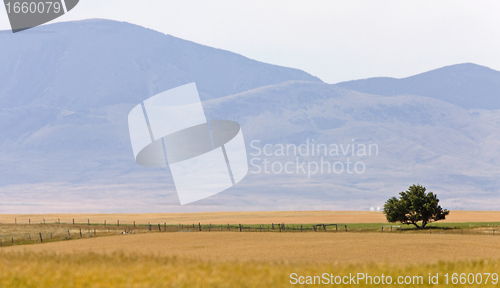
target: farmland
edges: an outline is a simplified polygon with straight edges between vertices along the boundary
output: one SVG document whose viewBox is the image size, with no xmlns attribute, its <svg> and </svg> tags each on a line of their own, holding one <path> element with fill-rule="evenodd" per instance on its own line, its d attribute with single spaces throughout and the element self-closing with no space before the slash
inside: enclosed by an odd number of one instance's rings
<svg viewBox="0 0 500 288">
<path fill-rule="evenodd" d="M 492 236 L 464 235 L 377 233 L 245 233 L 227 232 L 207 233 L 148 233 L 132 235 L 125 235 L 49 243 L 36 245 L 4 247 L 5 252 L 33 252 L 79 254 L 90 252 L 101 254 L 118 253 L 128 255 L 138 254 L 168 257 L 177 257 L 196 260 L 289 262 L 302 263 L 319 263 L 336 262 L 346 264 L 375 263 L 401 264 L 424 263 L 434 263 L 441 261 L 500 259 L 500 237 Z M 408 257 L 408 247 L 425 247 L 425 253 L 419 253 L 412 257 Z"/>
<path fill-rule="evenodd" d="M 212 261 L 194 260 L 182 258 L 173 258 L 151 255 L 98 254 L 86 253 L 73 255 L 46 253 L 2 253 L 0 259 L 0 287 L 104 287 L 108 288 L 119 287 L 273 287 L 313 286 L 317 288 L 321 285 L 290 285 L 290 274 L 295 273 L 299 275 L 321 275 L 325 273 L 342 276 L 359 273 L 366 273 L 372 276 L 385 274 L 393 279 L 393 283 L 402 276 L 412 277 L 421 276 L 424 284 L 417 287 L 454 287 L 444 284 L 444 274 L 463 273 L 477 274 L 496 273 L 500 270 L 500 261 L 473 261 L 443 262 L 435 264 L 423 264 L 399 266 L 380 264 L 371 264 L 347 265 L 333 262 L 325 263 L 298 263 L 276 262 Z M 463 287 L 497 287 L 490 278 L 488 284 L 484 284 L 487 277 L 483 277 L 481 285 L 459 285 Z M 439 274 L 439 285 L 428 285 L 428 273 Z M 334 285 L 342 287 L 374 287 L 368 283 L 360 281 L 358 285 Z M 410 284 L 391 287 L 416 287 Z M 389 285 L 376 285 L 384 287 Z"/>
<path fill-rule="evenodd" d="M 0 248 L 0 287 L 290 287 L 290 274 L 305 275 L 364 273 L 375 275 L 421 275 L 426 281 L 419 287 L 429 287 L 427 277 L 429 273 L 440 274 L 442 284 L 445 273 L 500 273 L 500 231 L 493 235 L 494 230 L 500 228 L 497 212 L 462 211 L 442 223 L 431 224 L 432 229 L 420 231 L 407 228 L 381 231 L 381 225 L 388 225 L 380 218 L 381 212 L 306 212 L 239 212 L 195 213 L 187 215 L 169 214 L 38 215 L 2 215 L 1 233 L 21 235 L 51 232 L 60 236 L 41 242 L 36 240 L 20 243 L 37 245 L 12 245 Z M 311 223 L 330 223 L 343 221 L 349 230 L 332 228 L 313 230 Z M 284 231 L 258 228 L 281 222 L 289 223 Z M 226 228 L 228 223 L 245 223 L 241 232 L 232 225 L 229 232 Z M 60 223 L 47 223 L 50 218 L 70 219 Z M 151 231 L 145 223 L 163 223 Z M 19 224 L 6 223 L 13 216 Z M 193 222 L 203 223 L 201 232 L 197 223 L 193 228 Z M 495 287 L 490 280 L 489 284 L 478 287 Z M 46 224 L 39 224 L 38 219 L 46 219 Z M 304 228 L 304 233 L 297 229 L 301 224 Z M 354 287 L 371 287 L 362 284 Z M 62 237 L 69 232 L 71 237 Z M 179 233 L 179 222 L 183 228 Z M 120 226 L 115 223 L 120 218 Z"/>
<path fill-rule="evenodd" d="M 386 220 L 382 212 L 377 211 L 264 211 L 262 212 L 215 212 L 193 213 L 160 213 L 138 214 L 17 214 L 0 214 L 0 223 L 13 223 L 16 221 L 21 224 L 27 224 L 31 219 L 31 223 L 42 223 L 44 218 L 47 223 L 54 223 L 58 222 L 65 223 L 71 223 L 73 218 L 78 223 L 87 223 L 88 219 L 92 223 L 116 223 L 118 219 L 122 224 L 131 224 L 135 221 L 144 224 L 150 223 L 185 224 L 199 223 L 206 224 L 252 224 L 275 223 L 298 223 L 302 224 L 321 223 L 386 223 Z M 443 223 L 484 222 L 500 222 L 500 211 L 453 211 Z"/>
</svg>

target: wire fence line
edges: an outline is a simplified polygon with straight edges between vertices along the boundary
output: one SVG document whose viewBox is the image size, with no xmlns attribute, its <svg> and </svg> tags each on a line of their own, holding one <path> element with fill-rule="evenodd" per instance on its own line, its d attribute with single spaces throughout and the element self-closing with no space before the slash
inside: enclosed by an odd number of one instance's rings
<svg viewBox="0 0 500 288">
<path fill-rule="evenodd" d="M 343 233 L 349 232 L 353 233 L 360 232 L 393 233 L 441 234 L 480 235 L 498 235 L 500 227 L 475 227 L 470 229 L 441 227 L 430 227 L 424 230 L 410 228 L 397 225 L 384 225 L 378 226 L 374 225 L 362 226 L 354 224 L 350 226 L 346 224 L 327 223 L 313 224 L 289 224 L 281 223 L 259 224 L 203 224 L 199 223 L 187 224 L 181 223 L 177 224 L 157 223 L 140 223 L 136 221 L 123 221 L 119 220 L 108 222 L 104 220 L 97 223 L 93 222 L 89 219 L 68 219 L 54 219 L 43 218 L 39 219 L 29 219 L 23 222 L 18 222 L 16 218 L 12 223 L 0 222 L 0 247 L 49 242 L 124 234 L 171 232 L 275 232 L 284 233 L 288 232 Z"/>
<path fill-rule="evenodd" d="M 102 223 L 93 223 L 88 220 L 87 223 L 80 223 L 71 219 L 70 223 L 57 221 L 51 223 L 47 221 L 42 221 L 38 223 L 29 219 L 27 223 L 19 223 L 15 221 L 11 224 L 0 223 L 0 247 L 59 241 L 86 238 L 124 234 L 148 233 L 157 232 L 215 232 L 219 231 L 242 232 L 296 232 L 321 231 L 314 224 L 300 225 L 288 225 L 284 223 L 277 223 L 253 225 L 232 224 L 222 225 L 194 223 L 192 224 L 182 224 L 174 225 L 165 223 L 139 223 L 135 221 L 131 223 L 124 223 L 117 220 L 116 223 L 111 224 L 105 221 Z M 332 224 L 325 225 L 321 224 L 325 232 L 331 231 L 325 228 Z"/>
</svg>

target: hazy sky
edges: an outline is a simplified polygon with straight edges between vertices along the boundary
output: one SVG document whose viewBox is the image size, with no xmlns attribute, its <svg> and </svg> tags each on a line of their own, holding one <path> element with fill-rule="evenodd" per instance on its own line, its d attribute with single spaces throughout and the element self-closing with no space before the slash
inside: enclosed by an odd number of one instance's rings
<svg viewBox="0 0 500 288">
<path fill-rule="evenodd" d="M 312 1 L 272 0 L 235 1 L 231 0 L 203 1 L 134 0 L 80 0 L 80 4 L 67 14 L 53 21 L 57 22 L 92 18 L 104 18 L 130 22 L 181 38 L 202 44 L 235 52 L 256 60 L 305 70 L 329 83 L 378 76 L 404 77 L 447 65 L 470 62 L 500 70 L 500 1 L 440 1 L 436 0 L 422 1 L 394 0 L 348 1 L 316 0 Z M 10 29 L 5 9 L 0 9 L 0 29 Z"/>
</svg>

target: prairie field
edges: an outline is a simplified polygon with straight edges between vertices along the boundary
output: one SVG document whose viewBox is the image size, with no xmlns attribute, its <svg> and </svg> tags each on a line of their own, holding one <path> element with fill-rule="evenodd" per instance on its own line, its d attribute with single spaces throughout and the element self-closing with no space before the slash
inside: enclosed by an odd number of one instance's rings
<svg viewBox="0 0 500 288">
<path fill-rule="evenodd" d="M 90 252 L 68 255 L 64 253 L 8 253 L 0 252 L 0 287 L 100 287 L 104 288 L 125 287 L 195 287 L 206 288 L 225 287 L 229 288 L 248 287 L 318 287 L 322 286 L 355 287 L 498 287 L 498 277 L 495 282 L 493 278 L 500 269 L 500 261 L 473 261 L 441 262 L 434 264 L 397 265 L 377 264 L 373 263 L 348 265 L 334 262 L 324 263 L 301 263 L 254 261 L 228 261 L 196 260 L 140 254 L 95 254 Z M 351 275 L 365 275 L 366 280 L 354 278 L 354 282 L 336 285 L 320 285 L 317 281 L 315 285 L 300 284 L 292 285 L 291 274 L 296 279 L 300 276 L 320 277 L 325 274 L 337 276 L 334 281 L 350 279 Z M 481 284 L 463 285 L 451 285 L 453 272 L 457 275 L 482 275 Z M 387 283 L 391 280 L 392 285 L 375 285 L 382 275 Z M 437 278 L 439 285 L 429 284 L 429 274 Z M 398 281 L 408 281 L 409 284 L 395 285 Z M 449 283 L 444 282 L 446 273 L 449 278 Z M 371 282 L 367 281 L 370 276 Z"/>
<path fill-rule="evenodd" d="M 174 233 L 150 233 L 104 237 L 28 245 L 19 245 L 2 248 L 6 252 L 25 252 L 62 253 L 70 255 L 90 252 L 103 255 L 117 253 L 127 255 L 135 254 L 174 257 L 197 260 L 236 261 L 262 261 L 304 263 L 321 263 L 336 262 L 344 264 L 378 263 L 395 264 L 434 263 L 441 261 L 500 259 L 500 236 L 422 234 L 374 233 L 270 233 L 205 232 L 201 233 L 178 232 Z M 412 252 L 412 248 L 420 250 Z"/>
<path fill-rule="evenodd" d="M 18 224 L 41 223 L 45 218 L 46 223 L 54 223 L 58 222 L 65 223 L 71 223 L 74 218 L 76 223 L 87 223 L 88 220 L 92 223 L 102 223 L 105 221 L 110 224 L 119 222 L 125 224 L 131 224 L 135 221 L 142 224 L 152 223 L 183 224 L 199 223 L 204 224 L 247 224 L 280 223 L 308 224 L 315 223 L 341 223 L 345 224 L 354 223 L 387 223 L 385 217 L 381 211 L 265 211 L 261 212 L 214 212 L 192 213 L 163 213 L 129 214 L 0 214 L 0 223 L 15 223 L 16 219 Z M 500 211 L 461 211 L 457 210 L 450 213 L 445 221 L 439 223 L 490 222 L 500 222 Z"/>
<path fill-rule="evenodd" d="M 292 285 L 293 280 L 300 276 L 318 276 L 315 281 L 323 275 L 340 276 L 358 275 L 391 277 L 394 282 L 401 276 L 408 281 L 423 280 L 418 285 L 392 282 L 392 287 L 452 287 L 452 274 L 455 281 L 465 281 L 463 277 L 481 277 L 482 284 L 467 284 L 467 287 L 498 287 L 491 273 L 500 273 L 500 232 L 494 233 L 499 221 L 497 212 L 453 211 L 455 216 L 431 230 L 380 231 L 381 226 L 380 212 L 364 212 L 315 211 L 309 212 L 255 212 L 228 213 L 230 212 L 179 214 L 104 214 L 100 215 L 54 214 L 56 219 L 66 216 L 69 224 L 48 224 L 49 215 L 2 215 L 1 233 L 21 234 L 34 231 L 47 234 L 53 228 L 63 234 L 70 233 L 72 240 L 62 239 L 30 245 L 12 245 L 0 248 L 0 287 L 284 287 L 325 285 Z M 337 222 L 350 223 L 348 233 L 341 229 L 302 232 L 295 230 L 261 232 L 257 229 L 240 232 L 236 229 L 227 231 L 214 225 L 211 230 L 185 229 L 178 233 L 178 224 L 184 219 L 187 226 L 194 222 L 215 224 L 217 219 L 224 223 L 244 223 L 248 226 L 260 223 L 278 223 L 286 219 L 286 223 L 319 223 Z M 151 231 L 144 226 L 134 227 L 120 224 L 128 221 L 168 223 L 176 224 Z M 341 287 L 374 287 L 373 283 L 359 280 L 358 284 L 334 284 Z M 92 224 L 93 220 L 113 222 L 111 215 L 119 218 L 120 226 L 112 225 Z M 4 224 L 13 216 L 19 220 L 30 219 L 32 224 Z M 429 274 L 437 277 L 439 285 L 430 284 Z M 32 219 L 46 219 L 46 224 L 38 224 Z M 451 283 L 445 284 L 446 272 Z M 79 234 L 80 228 L 89 234 Z M 170 223 L 165 219 L 177 219 Z M 130 233 L 118 234 L 131 229 Z M 448 224 L 455 228 L 445 228 Z M 486 276 L 490 281 L 485 284 Z"/>
</svg>

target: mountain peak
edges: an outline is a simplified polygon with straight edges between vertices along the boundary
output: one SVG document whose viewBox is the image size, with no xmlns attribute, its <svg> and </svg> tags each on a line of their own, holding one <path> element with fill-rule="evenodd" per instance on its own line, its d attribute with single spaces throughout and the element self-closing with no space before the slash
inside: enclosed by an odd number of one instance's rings
<svg viewBox="0 0 500 288">
<path fill-rule="evenodd" d="M 231 52 L 198 44 L 129 23 L 102 19 L 91 19 L 78 21 L 56 23 L 37 27 L 17 34 L 7 33 L 0 34 L 2 45 L 0 49 L 0 98 L 3 108 L 10 108 L 34 104 L 65 108 L 74 111 L 119 103 L 138 103 L 151 96 L 161 92 L 187 83 L 196 82 L 203 101 L 243 92 L 259 87 L 294 80 L 315 81 L 322 82 L 317 78 L 300 70 L 262 63 Z"/>
<path fill-rule="evenodd" d="M 487 67 L 471 63 L 465 63 L 447 66 L 412 76 L 399 79 L 387 77 L 370 78 L 366 79 L 343 82 L 336 84 L 341 87 L 365 93 L 388 96 L 393 96 L 407 94 L 425 96 L 442 100 L 466 109 L 480 108 L 481 109 L 500 109 L 500 72 Z"/>
</svg>

